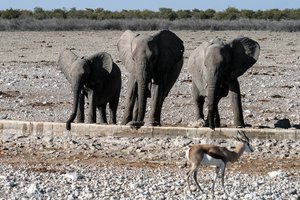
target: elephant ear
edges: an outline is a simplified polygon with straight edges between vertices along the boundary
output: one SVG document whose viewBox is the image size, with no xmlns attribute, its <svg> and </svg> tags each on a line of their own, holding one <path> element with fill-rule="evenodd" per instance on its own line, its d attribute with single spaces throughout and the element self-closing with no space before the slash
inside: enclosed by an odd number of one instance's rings
<svg viewBox="0 0 300 200">
<path fill-rule="evenodd" d="M 155 41 L 158 46 L 159 51 L 158 66 L 172 67 L 177 63 L 183 58 L 184 49 L 183 42 L 177 35 L 172 32 L 168 30 L 163 30 L 153 35 L 153 41 Z"/>
<path fill-rule="evenodd" d="M 194 50 L 192 52 L 188 60 L 188 68 L 191 74 L 194 75 L 198 72 L 201 71 L 202 74 L 202 70 L 205 69 L 205 63 L 204 65 L 205 57 L 205 51 L 207 47 L 211 45 L 211 43 L 205 41 Z"/>
<path fill-rule="evenodd" d="M 248 69 L 254 65 L 258 59 L 260 52 L 260 48 L 259 44 L 255 41 L 247 37 L 240 37 L 235 39 L 230 42 L 229 43 L 232 49 L 232 62 L 231 78 L 236 78 L 240 76 L 245 73 Z"/>
<path fill-rule="evenodd" d="M 101 53 L 102 57 L 102 65 L 103 69 L 104 69 L 109 73 L 111 73 L 113 66 L 113 61 L 111 55 L 105 52 L 103 52 Z"/>
<path fill-rule="evenodd" d="M 57 61 L 59 67 L 62 69 L 70 67 L 74 61 L 75 62 L 78 58 L 78 57 L 75 53 L 68 49 L 66 49 L 60 53 L 59 57 L 58 62 Z"/>
<path fill-rule="evenodd" d="M 189 56 L 188 63 L 188 70 L 189 72 L 192 76 L 192 80 L 198 88 L 203 88 L 206 83 L 206 79 L 205 70 L 206 68 L 204 63 L 205 61 L 205 52 L 207 48 L 208 47 L 212 44 L 209 42 L 204 41 L 203 43 L 199 45 L 196 49 L 192 51 L 191 55 Z"/>
<path fill-rule="evenodd" d="M 132 66 L 133 65 L 132 52 L 132 46 L 131 44 L 133 39 L 139 35 L 140 34 L 136 34 L 129 30 L 126 30 L 121 36 L 118 42 L 117 47 L 119 52 L 119 56 L 122 63 L 127 68 Z"/>
<path fill-rule="evenodd" d="M 94 66 L 91 68 L 97 68 L 99 65 L 100 64 L 103 69 L 109 73 L 111 73 L 113 66 L 113 62 L 112 58 L 110 54 L 106 52 L 101 52 L 96 54 L 95 54 L 87 58 L 82 58 L 89 64 L 86 66 Z"/>
</svg>

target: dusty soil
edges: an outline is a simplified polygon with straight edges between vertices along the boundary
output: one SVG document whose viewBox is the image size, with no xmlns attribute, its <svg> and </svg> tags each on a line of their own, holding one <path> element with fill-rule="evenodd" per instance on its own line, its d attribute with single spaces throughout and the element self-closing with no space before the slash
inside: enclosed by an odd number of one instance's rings
<svg viewBox="0 0 300 200">
<path fill-rule="evenodd" d="M 57 67 L 56 61 L 60 52 L 65 48 L 71 48 L 80 56 L 90 55 L 96 52 L 105 51 L 111 54 L 114 60 L 120 67 L 122 71 L 122 90 L 118 112 L 118 122 L 123 115 L 127 75 L 119 60 L 116 44 L 122 32 L 118 31 L 103 31 L 75 32 L 0 32 L 0 119 L 44 121 L 66 122 L 71 110 L 71 92 L 70 85 Z M 202 42 L 217 37 L 224 38 L 229 40 L 241 35 L 247 36 L 259 42 L 261 49 L 260 57 L 257 63 L 239 79 L 243 96 L 242 101 L 243 105 L 245 122 L 253 127 L 273 127 L 277 120 L 288 119 L 293 127 L 297 128 L 300 123 L 300 117 L 299 113 L 300 107 L 299 95 L 300 87 L 299 69 L 300 65 L 300 45 L 298 41 L 300 33 L 296 33 L 257 31 L 212 32 L 206 31 L 179 31 L 175 33 L 184 41 L 185 49 L 185 63 L 179 78 L 171 91 L 163 106 L 162 117 L 163 125 L 186 126 L 194 119 L 194 109 L 191 99 L 191 76 L 187 73 L 186 66 L 187 60 L 192 51 Z M 233 126 L 233 118 L 228 97 L 221 100 L 220 106 L 221 123 L 225 126 Z M 108 156 L 101 155 L 101 161 L 111 160 L 122 165 L 142 166 L 146 164 L 154 167 L 161 166 L 162 160 L 157 162 L 143 161 L 146 163 L 137 163 L 127 159 L 112 159 Z M 22 154 L 11 159 L 13 155 L 0 153 L 1 162 L 14 163 L 12 162 L 22 163 L 22 157 L 32 157 L 32 162 L 45 163 L 36 156 Z M 299 160 L 293 158 L 292 162 L 279 162 L 271 159 L 267 161 L 274 170 L 278 168 L 290 168 L 299 169 Z M 265 173 L 264 168 L 266 160 L 258 156 L 249 169 L 247 163 L 234 169 L 238 170 L 242 168 L 252 174 L 253 168 L 262 169 L 257 173 Z M 60 158 L 65 162 L 73 161 L 79 158 L 69 156 Z M 93 162 L 100 155 L 90 155 L 93 157 L 84 160 Z M 59 157 L 52 162 L 60 162 Z"/>
<path fill-rule="evenodd" d="M 190 144 L 206 142 L 227 147 L 233 147 L 234 144 L 232 140 L 210 140 L 195 138 L 192 139 L 184 137 L 170 138 L 149 138 L 91 137 L 87 135 L 83 137 L 67 136 L 56 137 L 48 136 L 41 137 L 37 136 L 7 135 L 1 135 L 0 140 L 0 163 L 4 164 L 8 164 L 16 167 L 25 166 L 26 168 L 38 171 L 53 172 L 59 173 L 60 170 L 64 170 L 65 165 L 69 166 L 73 164 L 79 165 L 85 168 L 93 166 L 100 168 L 110 166 L 124 168 L 149 168 L 154 169 L 166 167 L 171 170 L 176 170 L 187 167 L 185 156 L 185 151 Z M 300 143 L 295 141 L 287 140 L 282 141 L 270 140 L 265 141 L 254 139 L 251 144 L 256 148 L 254 152 L 250 154 L 245 153 L 239 161 L 239 164 L 228 164 L 228 172 L 241 172 L 249 174 L 264 175 L 271 171 L 281 170 L 296 173 L 295 176 L 299 176 L 300 161 L 299 152 Z M 204 170 L 211 170 L 211 167 L 204 167 Z"/>
<path fill-rule="evenodd" d="M 181 162 L 185 159 L 184 158 L 171 162 L 167 162 L 163 159 L 159 159 L 154 161 L 147 159 L 143 160 L 123 158 L 115 158 L 94 154 L 87 156 L 79 153 L 75 155 L 61 156 L 49 160 L 45 160 L 45 157 L 50 158 L 44 154 L 39 156 L 35 155 L 34 156 L 26 154 L 16 155 L 11 155 L 7 154 L 3 155 L 0 154 L 0 160 L 2 164 L 8 164 L 13 166 L 17 169 L 22 166 L 24 166 L 29 170 L 44 173 L 42 172 L 55 173 L 65 173 L 61 166 L 62 164 L 71 165 L 75 163 L 83 167 L 104 167 L 111 166 L 124 168 L 150 168 L 154 169 L 167 167 L 169 170 L 176 171 L 181 168 L 190 167 Z M 263 159 L 256 155 L 247 162 L 248 156 L 243 157 L 239 162 L 239 164 L 230 165 L 227 169 L 228 173 L 237 173 L 237 172 L 255 175 L 267 175 L 268 172 L 281 170 L 284 171 L 289 171 L 298 177 L 299 176 L 300 158 L 273 158 Z M 203 166 L 201 171 L 204 170 L 213 173 L 212 167 Z M 187 169 L 183 170 L 187 172 Z"/>
</svg>

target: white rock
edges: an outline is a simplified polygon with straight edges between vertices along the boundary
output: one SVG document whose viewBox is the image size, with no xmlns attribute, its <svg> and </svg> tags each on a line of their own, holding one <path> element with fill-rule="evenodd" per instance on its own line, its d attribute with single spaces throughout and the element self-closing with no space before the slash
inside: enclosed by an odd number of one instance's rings
<svg viewBox="0 0 300 200">
<path fill-rule="evenodd" d="M 76 180 L 81 179 L 84 177 L 80 174 L 75 172 L 73 173 L 67 173 L 63 175 L 64 177 L 73 181 L 78 181 Z"/>
<path fill-rule="evenodd" d="M 38 187 L 37 183 L 32 183 L 27 190 L 27 192 L 29 195 L 38 194 L 40 193 L 40 191 Z"/>
<path fill-rule="evenodd" d="M 0 175 L 0 179 L 1 179 L 5 180 L 6 178 L 6 176 L 2 175 Z"/>
<path fill-rule="evenodd" d="M 284 172 L 280 170 L 278 171 L 276 171 L 268 172 L 268 175 L 273 178 L 276 177 L 282 176 L 286 176 L 287 175 L 286 172 Z"/>
</svg>

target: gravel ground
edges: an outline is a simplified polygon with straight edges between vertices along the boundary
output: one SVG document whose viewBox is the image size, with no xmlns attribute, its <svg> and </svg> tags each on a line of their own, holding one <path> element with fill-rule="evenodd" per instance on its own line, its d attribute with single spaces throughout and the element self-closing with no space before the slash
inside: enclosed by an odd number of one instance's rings
<svg viewBox="0 0 300 200">
<path fill-rule="evenodd" d="M 11 135 L 2 135 L 0 139 L 0 199 L 142 199 L 211 199 L 211 194 L 209 190 L 214 169 L 207 167 L 203 167 L 199 174 L 200 183 L 205 190 L 207 194 L 203 194 L 198 191 L 186 194 L 182 191 L 185 185 L 184 178 L 188 170 L 185 159 L 185 151 L 191 143 L 210 143 L 230 147 L 234 146 L 234 140 L 208 140 L 204 138 L 186 138 L 182 137 L 172 138 L 130 138 L 108 137 L 92 137 L 88 136 L 80 137 L 69 136 L 59 137 L 46 136 L 44 137 Z M 238 163 L 230 164 L 226 170 L 225 185 L 231 199 L 300 199 L 300 160 L 299 156 L 300 142 L 288 140 L 279 141 L 273 140 L 262 141 L 254 139 L 252 143 L 256 152 L 243 155 Z M 218 181 L 216 185 L 216 198 L 221 200 L 225 198 Z M 196 189 L 194 183 L 192 189 Z"/>
<path fill-rule="evenodd" d="M 108 137 L 40 136 L 0 135 L 0 199 L 185 199 L 211 199 L 210 195 L 201 194 L 198 190 L 185 195 L 183 191 L 185 174 L 188 169 L 185 162 L 185 151 L 190 143 L 212 143 L 225 146 L 233 146 L 233 140 L 208 140 L 204 138 L 130 138 Z M 65 122 L 71 110 L 71 93 L 69 84 L 57 67 L 56 62 L 59 52 L 66 47 L 73 48 L 78 55 L 90 55 L 99 51 L 108 51 L 121 68 L 123 81 L 120 105 L 118 111 L 118 122 L 123 114 L 127 75 L 118 59 L 116 44 L 122 32 L 116 31 L 97 31 L 95 32 L 0 32 L 0 106 L 0 119 Z M 240 78 L 245 122 L 255 128 L 274 127 L 276 123 L 285 120 L 295 128 L 299 128 L 300 117 L 299 86 L 300 44 L 296 42 L 300 36 L 300 33 L 281 33 L 256 31 L 226 32 L 204 32 L 180 31 L 175 33 L 185 42 L 185 64 L 179 78 L 165 102 L 162 115 L 164 125 L 187 126 L 194 118 L 194 110 L 191 100 L 191 78 L 186 69 L 186 62 L 191 52 L 203 41 L 217 36 L 228 39 L 241 35 L 249 36 L 261 44 L 261 55 L 255 66 Z M 300 145 L 299 141 L 286 140 L 282 141 L 253 139 L 253 145 L 256 149 L 255 153 L 243 155 L 240 161 L 229 166 L 226 172 L 225 186 L 232 199 L 300 199 L 300 159 L 299 155 Z M 223 98 L 220 104 L 221 123 L 225 126 L 232 126 L 232 113 L 228 98 Z M 204 167 L 199 174 L 199 182 L 208 194 L 214 169 Z M 216 182 L 216 199 L 224 199 L 225 197 L 220 187 L 220 182 Z"/>
</svg>

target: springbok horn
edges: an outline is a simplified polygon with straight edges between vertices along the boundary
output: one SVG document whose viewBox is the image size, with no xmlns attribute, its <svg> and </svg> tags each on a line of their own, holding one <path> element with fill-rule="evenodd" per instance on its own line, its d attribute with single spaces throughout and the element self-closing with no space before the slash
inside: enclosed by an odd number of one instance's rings
<svg viewBox="0 0 300 200">
<path fill-rule="evenodd" d="M 250 140 L 246 135 L 244 131 L 238 131 L 239 133 L 242 132 L 244 137 L 247 141 L 251 141 Z"/>
<path fill-rule="evenodd" d="M 241 140 L 239 137 L 235 136 L 233 138 L 238 141 L 242 141 Z"/>
</svg>

